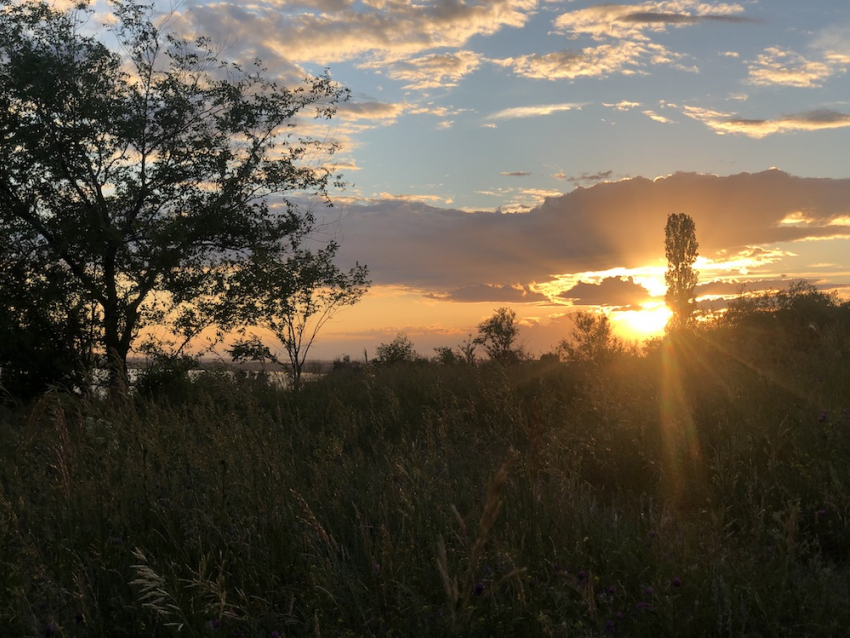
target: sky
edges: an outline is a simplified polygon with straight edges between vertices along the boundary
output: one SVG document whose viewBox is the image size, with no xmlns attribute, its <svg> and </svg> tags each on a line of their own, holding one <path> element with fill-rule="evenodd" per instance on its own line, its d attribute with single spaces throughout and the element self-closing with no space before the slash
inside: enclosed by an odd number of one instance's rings
<svg viewBox="0 0 850 638">
<path fill-rule="evenodd" d="M 313 357 L 362 356 L 404 331 L 422 355 L 432 356 L 434 346 L 457 346 L 500 306 L 516 310 L 523 346 L 533 356 L 550 351 L 571 331 L 570 315 L 581 309 L 607 313 L 621 336 L 637 340 L 661 331 L 664 323 L 664 226 L 669 213 L 685 213 L 694 218 L 700 249 L 700 306 L 720 308 L 731 294 L 779 288 L 799 278 L 850 297 L 850 3 L 845 0 L 669 0 L 602 3 L 583 0 L 318 0 L 227 2 L 188 1 L 165 7 L 180 30 L 211 36 L 228 59 L 246 62 L 261 57 L 269 73 L 286 82 L 325 70 L 352 93 L 327 126 L 305 121 L 300 129 L 341 145 L 334 159 L 348 186 L 332 193 L 336 206 L 317 213 L 330 224 L 324 232 L 341 242 L 339 266 L 366 263 L 374 285 L 361 303 L 338 314 L 316 339 Z"/>
</svg>

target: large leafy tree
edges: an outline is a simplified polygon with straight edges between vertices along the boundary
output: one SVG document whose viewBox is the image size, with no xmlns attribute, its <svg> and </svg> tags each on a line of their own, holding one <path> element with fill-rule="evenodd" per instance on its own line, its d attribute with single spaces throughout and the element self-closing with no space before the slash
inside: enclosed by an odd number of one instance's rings
<svg viewBox="0 0 850 638">
<path fill-rule="evenodd" d="M 212 323 L 228 323 L 228 292 L 236 289 L 231 277 L 253 261 L 296 247 L 312 226 L 313 218 L 290 203 L 292 195 L 308 193 L 327 200 L 327 189 L 336 176 L 311 160 L 335 148 L 293 135 L 299 114 L 331 117 L 344 92 L 326 75 L 310 78 L 293 88 L 276 83 L 258 64 L 247 69 L 221 60 L 207 39 L 188 41 L 159 29 L 152 19 L 152 8 L 130 0 L 112 3 L 116 19 L 109 29 L 116 51 L 82 30 L 86 8 L 60 13 L 45 3 L 22 3 L 0 0 L 0 227 L 3 233 L 26 241 L 16 253 L 19 286 L 33 288 L 31 312 L 57 295 L 66 294 L 61 305 L 90 310 L 87 328 L 93 332 L 97 351 L 109 358 L 113 381 L 123 376 L 134 340 L 145 325 L 169 321 L 187 340 Z M 0 298 L 12 292 L 6 279 L 0 281 Z M 52 284 L 45 289 L 41 276 L 44 272 Z M 15 315 L 8 313 L 2 321 L 15 323 Z"/>
<path fill-rule="evenodd" d="M 698 278 L 698 272 L 692 267 L 698 256 L 698 244 L 696 237 L 694 219 L 683 213 L 669 214 L 665 230 L 665 249 L 668 267 L 664 277 L 667 285 L 666 302 L 673 312 L 672 323 L 675 328 L 687 325 L 694 310 L 694 293 Z"/>
</svg>

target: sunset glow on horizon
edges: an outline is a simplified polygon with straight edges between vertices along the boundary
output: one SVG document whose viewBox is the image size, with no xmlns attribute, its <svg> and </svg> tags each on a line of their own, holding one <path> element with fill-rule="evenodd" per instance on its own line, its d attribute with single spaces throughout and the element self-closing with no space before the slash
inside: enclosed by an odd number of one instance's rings
<svg viewBox="0 0 850 638">
<path fill-rule="evenodd" d="M 331 120 L 298 119 L 296 131 L 340 146 L 333 159 L 348 185 L 330 192 L 333 210 L 294 198 L 325 224 L 315 241 L 338 240 L 340 267 L 366 263 L 374 286 L 357 306 L 343 310 L 319 335 L 311 357 L 361 356 L 403 331 L 425 357 L 437 346 L 457 346 L 500 306 L 516 310 L 523 347 L 534 356 L 550 351 L 572 330 L 571 315 L 578 311 L 605 312 L 620 337 L 639 341 L 662 333 L 670 312 L 664 304 L 664 225 L 669 213 L 686 213 L 696 222 L 700 308 L 718 310 L 739 293 L 777 290 L 800 278 L 845 297 L 850 295 L 850 179 L 845 155 L 850 142 L 850 4 L 832 1 L 625 0 L 616 4 L 581 0 L 493 0 L 366 2 L 358 0 L 236 3 L 190 0 L 177 6 L 157 3 L 173 29 L 212 37 L 228 58 L 246 64 L 259 57 L 270 75 L 286 85 L 324 70 L 352 92 Z M 111 9 L 101 1 L 87 27 L 96 33 Z"/>
</svg>

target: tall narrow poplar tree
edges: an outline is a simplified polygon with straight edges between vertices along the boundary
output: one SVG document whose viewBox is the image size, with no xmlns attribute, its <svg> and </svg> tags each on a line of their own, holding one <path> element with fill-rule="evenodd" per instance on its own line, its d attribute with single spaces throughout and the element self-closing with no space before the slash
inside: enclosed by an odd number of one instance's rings
<svg viewBox="0 0 850 638">
<path fill-rule="evenodd" d="M 696 239 L 694 220 L 685 213 L 669 214 L 665 230 L 665 245 L 668 267 L 664 277 L 667 286 L 666 303 L 674 313 L 671 322 L 673 327 L 683 327 L 687 325 L 695 309 L 694 292 L 698 279 L 698 272 L 692 267 L 698 256 L 698 243 Z"/>
</svg>

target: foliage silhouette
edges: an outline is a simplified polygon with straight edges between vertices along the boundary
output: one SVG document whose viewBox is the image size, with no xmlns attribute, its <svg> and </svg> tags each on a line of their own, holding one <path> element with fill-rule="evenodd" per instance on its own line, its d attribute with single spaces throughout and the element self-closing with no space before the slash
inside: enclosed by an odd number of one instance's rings
<svg viewBox="0 0 850 638">
<path fill-rule="evenodd" d="M 151 19 L 152 8 L 133 0 L 112 3 L 116 21 L 107 27 L 117 44 L 115 51 L 82 31 L 85 5 L 64 13 L 44 3 L 19 3 L 3 0 L 0 15 L 0 167 L 0 229 L 16 249 L 13 262 L 65 282 L 47 294 L 31 276 L 25 276 L 25 286 L 34 290 L 32 312 L 61 292 L 68 316 L 57 315 L 53 324 L 93 334 L 97 351 L 106 357 L 113 383 L 125 375 L 128 355 L 139 332 L 147 325 L 167 322 L 185 343 L 210 325 L 226 326 L 230 322 L 228 294 L 234 289 L 233 275 L 255 259 L 296 247 L 315 224 L 313 215 L 300 211 L 290 199 L 295 194 L 313 194 L 327 202 L 328 186 L 338 178 L 327 167 L 311 165 L 314 156 L 327 157 L 336 147 L 314 140 L 293 137 L 292 128 L 302 112 L 329 119 L 346 93 L 324 74 L 289 89 L 268 78 L 260 65 L 247 68 L 221 60 L 207 38 L 188 41 L 160 29 Z M 26 331 L 27 323 L 8 311 L 3 319 Z M 78 310 L 92 310 L 87 322 L 77 327 Z M 13 295 L 4 279 L 0 299 Z"/>
<path fill-rule="evenodd" d="M 665 249 L 668 266 L 665 276 L 667 286 L 666 301 L 672 311 L 671 326 L 675 328 L 687 326 L 694 310 L 694 290 L 698 280 L 698 272 L 692 269 L 698 255 L 698 244 L 696 240 L 695 225 L 691 217 L 683 213 L 669 214 L 665 230 Z"/>
</svg>

